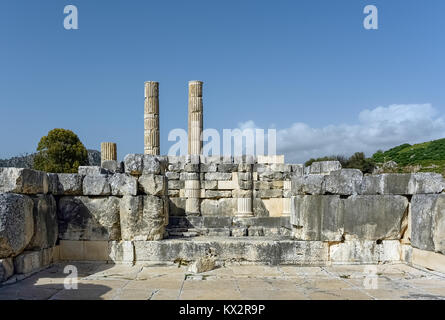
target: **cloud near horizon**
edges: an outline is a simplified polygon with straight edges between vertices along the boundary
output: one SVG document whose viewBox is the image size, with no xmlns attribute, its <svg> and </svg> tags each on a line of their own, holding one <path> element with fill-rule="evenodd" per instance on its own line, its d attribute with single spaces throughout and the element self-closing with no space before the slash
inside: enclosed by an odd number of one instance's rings
<svg viewBox="0 0 445 320">
<path fill-rule="evenodd" d="M 358 124 L 335 124 L 317 128 L 312 127 L 305 123 L 299 122 L 292 124 L 289 128 L 277 129 L 277 153 L 285 155 L 286 162 L 303 163 L 311 158 L 333 155 L 342 155 L 349 156 L 358 151 L 363 152 L 369 157 L 379 149 L 385 150 L 404 143 L 417 143 L 445 137 L 445 120 L 431 104 L 396 104 L 386 107 L 378 107 L 371 110 L 365 109 L 358 114 Z M 258 128 L 253 121 L 249 120 L 238 125 L 240 129 L 253 128 Z"/>
</svg>

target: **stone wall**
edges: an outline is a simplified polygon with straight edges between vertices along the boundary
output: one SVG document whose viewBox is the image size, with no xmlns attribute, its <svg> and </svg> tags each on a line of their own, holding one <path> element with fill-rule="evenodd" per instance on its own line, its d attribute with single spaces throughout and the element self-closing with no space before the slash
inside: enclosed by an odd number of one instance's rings
<svg viewBox="0 0 445 320">
<path fill-rule="evenodd" d="M 359 170 L 344 169 L 335 161 L 317 162 L 308 167 L 296 164 L 285 164 L 283 156 L 204 157 L 196 155 L 175 157 L 132 154 L 126 156 L 123 162 L 105 161 L 101 167 L 80 167 L 78 174 L 49 174 L 28 169 L 0 168 L 0 282 L 9 278 L 13 279 L 47 266 L 56 260 L 95 260 L 115 262 L 194 260 L 212 250 L 220 260 L 271 263 L 290 263 L 302 265 L 320 265 L 332 263 L 379 263 L 403 261 L 439 269 L 444 267 L 445 241 L 445 184 L 442 175 L 430 173 L 363 175 Z"/>
</svg>

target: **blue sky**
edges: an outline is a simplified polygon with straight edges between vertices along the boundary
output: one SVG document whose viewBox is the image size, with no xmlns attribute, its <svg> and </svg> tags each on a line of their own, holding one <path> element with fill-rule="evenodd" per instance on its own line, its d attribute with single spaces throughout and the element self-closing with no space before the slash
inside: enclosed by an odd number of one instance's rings
<svg viewBox="0 0 445 320">
<path fill-rule="evenodd" d="M 161 150 L 164 155 L 173 143 L 167 140 L 169 130 L 187 127 L 187 81 L 204 80 L 204 127 L 217 129 L 243 127 L 276 128 L 278 132 L 278 152 L 286 153 L 286 159 L 301 162 L 312 156 L 363 151 L 369 153 L 405 142 L 413 143 L 445 136 L 445 20 L 445 1 L 441 0 L 362 0 L 292 0 L 262 1 L 256 0 L 134 1 L 48 0 L 43 1 L 1 0 L 0 9 L 0 159 L 34 151 L 40 138 L 53 128 L 66 128 L 75 131 L 87 148 L 99 149 L 101 141 L 117 141 L 119 159 L 126 153 L 143 153 L 143 82 L 149 80 L 160 81 L 160 102 Z M 63 28 L 63 7 L 69 4 L 77 5 L 79 12 L 79 29 L 68 31 Z M 379 8 L 379 30 L 363 29 L 363 8 L 371 3 Z"/>
</svg>

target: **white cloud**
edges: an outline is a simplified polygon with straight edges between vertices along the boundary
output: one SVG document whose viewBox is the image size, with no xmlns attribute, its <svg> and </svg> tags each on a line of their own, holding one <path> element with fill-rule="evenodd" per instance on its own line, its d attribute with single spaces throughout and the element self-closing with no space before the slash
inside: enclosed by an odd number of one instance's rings
<svg viewBox="0 0 445 320">
<path fill-rule="evenodd" d="M 291 127 L 283 129 L 277 128 L 277 153 L 285 155 L 286 162 L 302 163 L 311 158 L 316 157 L 339 154 L 349 156 L 355 152 L 362 151 L 368 156 L 380 149 L 385 150 L 403 143 L 415 143 L 437 139 L 445 137 L 445 118 L 438 116 L 438 112 L 429 104 L 409 104 L 405 105 L 391 105 L 387 107 L 378 107 L 372 110 L 363 110 L 358 117 L 358 124 L 347 124 L 331 125 L 319 128 L 315 128 L 303 123 L 294 123 Z M 257 128 L 252 120 L 239 124 L 239 128 Z"/>
</svg>

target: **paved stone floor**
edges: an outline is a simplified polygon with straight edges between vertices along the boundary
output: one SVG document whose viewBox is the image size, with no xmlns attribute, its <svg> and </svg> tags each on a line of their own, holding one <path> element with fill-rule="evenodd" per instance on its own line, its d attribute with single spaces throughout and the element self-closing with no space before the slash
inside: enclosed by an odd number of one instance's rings
<svg viewBox="0 0 445 320">
<path fill-rule="evenodd" d="M 241 299 L 317 299 L 440 299 L 445 300 L 445 274 L 418 269 L 403 264 L 371 266 L 355 265 L 320 267 L 242 265 L 232 265 L 220 268 L 198 275 L 187 274 L 187 267 L 170 266 L 118 265 L 86 263 L 70 263 L 78 269 L 78 290 L 64 290 L 64 282 L 66 275 L 63 271 L 66 264 L 57 264 L 18 282 L 0 287 L 0 299 L 110 299 L 135 299 L 139 300 L 156 299 L 222 299 L 226 300 Z"/>
</svg>

